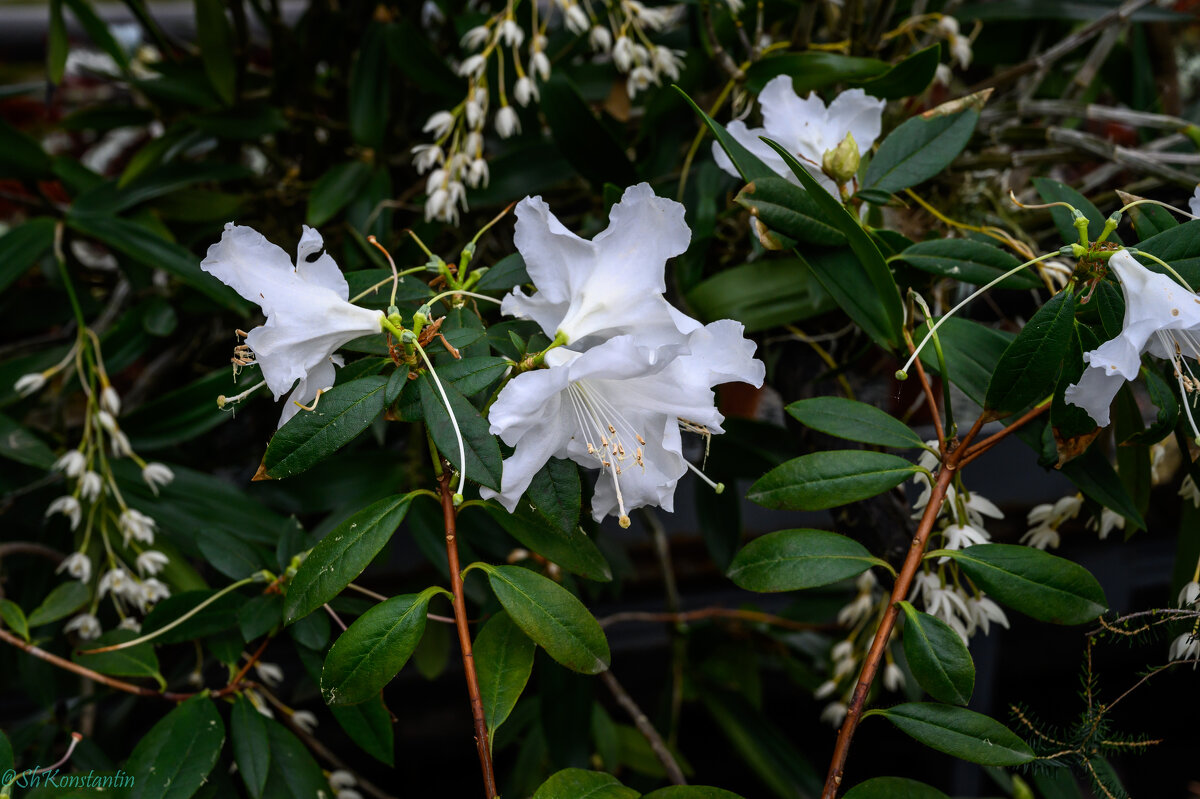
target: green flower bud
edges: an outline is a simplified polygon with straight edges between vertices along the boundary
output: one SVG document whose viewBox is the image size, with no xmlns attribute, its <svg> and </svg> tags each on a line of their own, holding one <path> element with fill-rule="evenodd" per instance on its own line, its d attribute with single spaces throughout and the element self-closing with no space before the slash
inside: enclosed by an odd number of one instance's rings
<svg viewBox="0 0 1200 799">
<path fill-rule="evenodd" d="M 825 152 L 822 161 L 823 170 L 837 185 L 841 186 L 849 182 L 857 172 L 861 161 L 859 148 L 851 132 L 847 132 L 846 137 L 834 148 Z"/>
</svg>

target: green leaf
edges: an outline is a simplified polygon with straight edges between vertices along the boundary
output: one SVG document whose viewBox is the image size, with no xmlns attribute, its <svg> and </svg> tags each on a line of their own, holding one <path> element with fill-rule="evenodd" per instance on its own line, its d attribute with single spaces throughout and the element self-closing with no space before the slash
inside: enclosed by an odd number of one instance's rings
<svg viewBox="0 0 1200 799">
<path fill-rule="evenodd" d="M 237 386 L 233 381 L 229 369 L 221 368 L 184 386 L 158 395 L 121 419 L 121 428 L 130 438 L 133 448 L 140 453 L 163 449 L 195 439 L 233 418 L 233 414 L 219 409 L 213 398 L 220 395 L 237 393 Z"/>
<path fill-rule="evenodd" d="M 1074 327 L 1075 296 L 1068 290 L 1055 295 L 1037 311 L 1005 351 L 996 367 L 989 384 L 984 408 L 1003 414 L 1019 412 L 1052 394 L 1063 361 L 1069 350 Z"/>
<path fill-rule="evenodd" d="M 904 449 L 924 447 L 924 442 L 916 432 L 886 412 L 874 406 L 848 399 L 830 396 L 813 398 L 792 403 L 786 409 L 791 416 L 810 428 L 844 439 L 883 446 Z"/>
<path fill-rule="evenodd" d="M 72 205 L 72 214 L 115 214 L 152 199 L 171 194 L 199 183 L 231 182 L 251 176 L 253 172 L 240 165 L 206 162 L 202 163 L 176 162 L 151 169 L 122 185 L 115 180 L 106 181 L 87 190 L 78 196 Z"/>
<path fill-rule="evenodd" d="M 234 759 L 243 782 L 252 798 L 257 799 L 262 796 L 270 769 L 270 744 L 266 718 L 255 707 L 247 695 L 236 696 L 231 713 L 231 740 Z"/>
<path fill-rule="evenodd" d="M 384 407 L 384 389 L 388 379 L 377 375 L 363 378 L 339 385 L 322 394 L 315 410 L 299 412 L 276 432 L 268 446 L 263 459 L 263 466 L 270 477 L 278 479 L 301 473 L 324 459 L 356 437 L 377 417 Z"/>
<path fill-rule="evenodd" d="M 385 31 L 388 54 L 396 66 L 408 79 L 409 85 L 421 87 L 422 92 L 437 95 L 447 100 L 460 101 L 466 92 L 466 81 L 455 74 L 447 65 L 445 59 L 431 48 L 430 42 L 421 26 L 409 23 L 388 26 Z"/>
<path fill-rule="evenodd" d="M 0 598 L 0 618 L 9 629 L 27 641 L 30 641 L 29 625 L 23 610 L 15 603 L 8 599 Z"/>
<path fill-rule="evenodd" d="M 888 709 L 870 710 L 866 715 L 881 715 L 912 737 L 929 747 L 967 761 L 989 766 L 1015 766 L 1035 760 L 1035 756 L 1031 749 L 1008 728 L 987 716 L 959 707 L 929 703 L 907 703 Z"/>
<path fill-rule="evenodd" d="M 319 227 L 331 219 L 347 205 L 363 188 L 371 177 L 371 167 L 363 161 L 353 161 L 334 166 L 324 173 L 313 186 L 309 199 L 306 215 L 307 224 L 314 227 Z"/>
<path fill-rule="evenodd" d="M 720 788 L 694 785 L 679 785 L 665 787 L 643 795 L 642 799 L 744 799 L 741 796 Z"/>
<path fill-rule="evenodd" d="M 442 385 L 460 429 L 467 460 L 467 477 L 489 488 L 500 491 L 502 468 L 502 458 L 496 438 L 491 435 L 488 423 L 479 412 L 454 386 L 443 381 Z M 439 451 L 458 469 L 462 468 L 459 448 L 451 420 L 441 396 L 427 372 L 419 380 L 422 412 L 431 435 Z"/>
<path fill-rule="evenodd" d="M 1200 287 L 1200 220 L 1192 220 L 1155 235 L 1139 244 L 1138 249 L 1146 253 L 1150 253 L 1171 264 L 1192 287 Z M 1138 259 L 1151 271 L 1165 273 L 1164 268 L 1144 257 Z"/>
<path fill-rule="evenodd" d="M 1063 465 L 1060 470 L 1087 497 L 1110 509 L 1119 513 L 1132 523 L 1136 528 L 1145 529 L 1146 523 L 1133 500 L 1124 487 L 1119 477 L 1105 455 L 1097 449 L 1089 449 L 1087 452 Z"/>
<path fill-rule="evenodd" d="M 1085 568 L 1071 561 L 1031 547 L 1002 544 L 980 544 L 958 551 L 942 551 L 956 562 L 971 580 L 996 600 L 1041 621 L 1067 625 L 1080 624 L 1093 620 L 1108 608 L 1103 588 Z"/>
<path fill-rule="evenodd" d="M 155 724 L 134 749 L 125 766 L 126 772 L 138 776 L 128 796 L 132 799 L 187 799 L 200 789 L 217 762 L 225 737 L 225 727 L 212 699 L 205 695 L 198 695 L 182 703 Z"/>
<path fill-rule="evenodd" d="M 975 403 L 982 406 L 993 373 L 999 360 L 1013 339 L 1011 334 L 985 327 L 979 323 L 958 317 L 950 317 L 938 330 L 949 379 Z M 920 358 L 927 368 L 940 376 L 940 368 L 935 349 L 931 343 L 922 350 Z M 918 342 L 923 340 L 928 330 L 928 324 L 923 324 L 913 331 L 914 340 Z"/>
<path fill-rule="evenodd" d="M 52 450 L 33 434 L 6 415 L 0 413 L 0 457 L 28 465 L 40 469 L 50 469 L 56 459 Z"/>
<path fill-rule="evenodd" d="M 1150 369 L 1143 369 L 1142 374 L 1150 401 L 1157 409 L 1155 420 L 1142 432 L 1131 436 L 1129 441 L 1150 446 L 1159 442 L 1175 428 L 1179 413 L 1179 404 L 1169 385 L 1159 373 Z"/>
<path fill-rule="evenodd" d="M 248 304 L 232 290 L 201 270 L 199 266 L 200 260 L 185 248 L 164 238 L 147 227 L 129 220 L 97 213 L 69 213 L 66 218 L 67 225 L 78 233 L 95 238 L 107 246 L 143 265 L 155 269 L 162 269 L 202 292 L 230 310 L 244 311 Z"/>
<path fill-rule="evenodd" d="M 527 491 L 527 496 L 536 513 L 547 520 L 557 529 L 569 533 L 578 529 L 581 505 L 581 483 L 577 466 L 570 460 L 551 458 L 534 476 Z"/>
<path fill-rule="evenodd" d="M 479 292 L 494 291 L 507 291 L 517 286 L 531 282 L 523 259 L 519 253 L 513 253 L 502 258 L 490 267 L 483 273 L 474 289 Z"/>
<path fill-rule="evenodd" d="M 770 533 L 748 543 L 734 558 L 727 575 L 738 587 L 758 592 L 772 592 L 798 590 L 830 584 L 859 574 L 879 562 L 857 541 L 835 533 L 810 529 L 791 529 Z"/>
<path fill-rule="evenodd" d="M 26 181 L 35 181 L 42 178 L 52 177 L 50 157 L 45 153 L 37 140 L 0 119 L 0 178 L 13 178 Z"/>
<path fill-rule="evenodd" d="M 1019 261 L 1006 251 L 982 242 L 968 239 L 937 239 L 915 243 L 895 257 L 924 271 L 975 285 L 984 285 L 1020 265 Z M 1030 267 L 1003 280 L 996 287 L 1014 289 L 1035 289 L 1043 285 Z"/>
<path fill-rule="evenodd" d="M 952 114 L 929 116 L 932 112 L 911 118 L 891 132 L 879 146 L 878 151 L 868 165 L 863 182 L 863 188 L 895 193 L 918 184 L 938 174 L 954 160 L 966 145 L 974 131 L 979 118 L 979 112 L 972 107 Z"/>
<path fill-rule="evenodd" d="M 20 277 L 46 253 L 50 250 L 54 240 L 56 221 L 48 217 L 38 217 L 11 228 L 0 237 L 0 292 Z"/>
<path fill-rule="evenodd" d="M 773 77 L 783 74 L 791 76 L 793 88 L 798 95 L 803 96 L 812 91 L 822 89 L 838 83 L 862 81 L 883 76 L 891 69 L 886 62 L 877 59 L 843 55 L 834 53 L 810 51 L 798 53 L 790 53 L 764 58 L 752 64 L 746 71 L 746 88 L 757 94 Z"/>
<path fill-rule="evenodd" d="M 264 568 L 265 564 L 263 557 L 248 543 L 227 532 L 219 530 L 208 530 L 202 535 L 197 537 L 196 544 L 202 554 L 217 571 L 234 580 L 240 580 Z"/>
<path fill-rule="evenodd" d="M 0 730 L 0 774 L 4 774 L 14 769 L 15 763 L 14 755 L 12 747 L 6 735 Z"/>
<path fill-rule="evenodd" d="M 61 83 L 63 76 L 69 48 L 68 34 L 62 12 L 62 0 L 50 0 L 49 7 L 50 14 L 47 47 L 47 71 L 50 82 L 56 85 Z"/>
<path fill-rule="evenodd" d="M 752 501 L 767 508 L 797 510 L 823 510 L 875 496 L 900 484 L 920 470 L 907 460 L 891 454 L 862 450 L 832 450 L 813 453 L 793 459 L 771 470 L 752 485 L 746 496 Z"/>
<path fill-rule="evenodd" d="M 640 793 L 622 785 L 616 778 L 606 773 L 575 768 L 568 768 L 555 773 L 541 785 L 533 795 L 532 799 L 638 799 Z"/>
<path fill-rule="evenodd" d="M 866 781 L 857 785 L 844 795 L 844 799 L 949 799 L 944 793 L 930 786 L 910 779 L 898 777 L 877 777 Z"/>
<path fill-rule="evenodd" d="M 388 26 L 374 20 L 364 31 L 349 77 L 349 122 L 351 137 L 359 145 L 376 149 L 381 148 L 389 117 L 391 78 L 385 30 Z"/>
<path fill-rule="evenodd" d="M 577 519 L 573 527 L 559 528 L 549 519 L 533 509 L 527 501 L 521 501 L 513 514 L 501 507 L 490 503 L 485 506 L 487 513 L 519 542 L 533 551 L 568 570 L 591 580 L 606 582 L 612 579 L 611 569 L 603 555 L 592 541 L 580 528 Z"/>
<path fill-rule="evenodd" d="M 129 68 L 129 59 L 123 47 L 115 40 L 106 22 L 98 16 L 86 0 L 63 0 L 92 41 L 113 59 L 123 71 Z"/>
<path fill-rule="evenodd" d="M 518 566 L 495 566 L 479 563 L 478 567 L 485 570 L 497 598 L 513 620 L 534 642 L 543 647 L 550 656 L 569 669 L 586 674 L 595 674 L 607 670 L 610 660 L 609 647 L 603 631 L 584 605 L 567 590 L 545 577 Z"/>
<path fill-rule="evenodd" d="M 316 610 L 335 597 L 366 568 L 389 540 L 405 518 L 411 503 L 411 495 L 391 495 L 359 511 L 332 530 L 310 551 L 292 580 L 284 607 L 284 622 L 290 624 Z"/>
<path fill-rule="evenodd" d="M 893 100 L 917 95 L 924 91 L 933 79 L 940 60 L 940 44 L 936 43 L 909 56 L 880 76 L 857 84 L 868 94 L 882 99 Z"/>
<path fill-rule="evenodd" d="M 746 184 L 762 178 L 779 177 L 775 172 L 728 133 L 725 128 L 710 117 L 681 89 L 676 86 L 676 90 L 681 94 L 714 135 L 718 143 L 725 151 Z"/>
<path fill-rule="evenodd" d="M 904 601 L 899 604 L 906 617 L 906 624 L 903 633 L 903 648 L 910 667 L 922 688 L 934 698 L 942 702 L 966 705 L 970 699 L 974 686 L 975 668 L 967 647 L 957 633 L 943 621 L 929 614 L 917 611 L 910 603 Z"/>
<path fill-rule="evenodd" d="M 226 105 L 233 105 L 236 98 L 237 67 L 234 58 L 234 44 L 232 31 L 225 15 L 225 0 L 195 0 L 196 34 L 204 69 L 213 88 Z"/>
<path fill-rule="evenodd" d="M 425 627 L 429 599 L 443 589 L 432 587 L 418 594 L 407 594 L 394 597 L 376 605 L 362 615 L 335 641 L 326 658 L 321 679 L 322 694 L 328 705 L 355 704 L 369 700 L 386 686 L 402 668 L 419 642 Z"/>
<path fill-rule="evenodd" d="M 832 310 L 836 305 L 817 279 L 806 262 L 797 258 L 756 261 L 725 269 L 699 283 L 687 295 L 688 303 L 703 320 L 731 318 L 743 323 L 749 333 L 811 318 Z"/>
<path fill-rule="evenodd" d="M 262 799 L 300 799 L 304 797 L 332 797 L 333 793 L 320 767 L 300 740 L 283 726 L 271 719 L 265 719 L 270 750 L 270 770 Z"/>
<path fill-rule="evenodd" d="M 778 152 L 816 204 L 822 215 L 833 223 L 846 237 L 855 259 L 824 258 L 814 254 L 809 263 L 827 291 L 835 298 L 846 313 L 882 347 L 892 349 L 900 339 L 899 330 L 904 318 L 904 311 L 895 281 L 875 242 L 837 200 L 832 197 L 783 146 L 764 138 L 765 142 Z M 850 295 L 849 290 L 863 285 L 866 294 Z"/>
<path fill-rule="evenodd" d="M 499 613 L 491 618 L 478 633 L 473 646 L 473 653 L 478 673 L 480 692 L 487 722 L 490 741 L 494 739 L 495 732 L 508 717 L 526 686 L 532 670 L 536 646 L 532 640 L 522 632 L 507 613 Z"/>
<path fill-rule="evenodd" d="M 791 182 L 777 176 L 770 176 L 756 179 L 743 188 L 735 198 L 735 202 L 743 206 L 772 230 L 796 240 L 813 244 L 831 246 L 844 244 L 847 238 L 839 229 L 825 220 L 819 207 L 808 192 Z"/>
<path fill-rule="evenodd" d="M 1083 213 L 1088 220 L 1088 238 L 1094 241 L 1101 233 L 1106 217 L 1102 215 L 1096 206 L 1072 188 L 1052 179 L 1041 177 L 1034 177 L 1031 182 L 1045 203 L 1065 202 Z M 1070 211 L 1062 207 L 1054 207 L 1049 210 L 1054 223 L 1065 243 L 1072 243 L 1078 241 L 1078 234 L 1073 225 L 1074 218 Z M 1113 231 L 1106 240 L 1121 245 L 1121 238 Z"/>
<path fill-rule="evenodd" d="M 538 107 L 545 119 L 558 150 L 573 167 L 597 189 L 602 190 L 604 182 L 612 182 L 622 186 L 630 186 L 637 182 L 637 175 L 622 145 L 581 96 L 577 87 L 561 70 L 556 70 L 548 81 L 540 86 L 541 98 Z"/>
<path fill-rule="evenodd" d="M 90 600 L 90 592 L 87 585 L 74 579 L 55 587 L 42 603 L 29 614 L 28 620 L 29 626 L 33 628 L 62 619 L 78 610 Z"/>
<path fill-rule="evenodd" d="M 356 744 L 367 753 L 378 760 L 390 766 L 394 766 L 394 727 L 391 714 L 383 702 L 382 697 L 377 696 L 362 703 L 354 705 L 334 705 L 330 709 L 338 722 Z"/>
<path fill-rule="evenodd" d="M 1160 233 L 1175 227 L 1180 224 L 1169 211 L 1162 207 L 1150 204 L 1143 204 L 1129 209 L 1132 224 L 1139 241 L 1143 242 Z"/>
<path fill-rule="evenodd" d="M 237 626 L 237 610 L 246 599 L 234 591 L 214 601 L 177 626 L 156 637 L 155 645 L 186 642 L 192 639 L 217 634 Z M 195 608 L 215 594 L 216 590 L 192 590 L 175 594 L 159 602 L 145 618 L 142 625 L 142 634 L 156 632 Z"/>
</svg>

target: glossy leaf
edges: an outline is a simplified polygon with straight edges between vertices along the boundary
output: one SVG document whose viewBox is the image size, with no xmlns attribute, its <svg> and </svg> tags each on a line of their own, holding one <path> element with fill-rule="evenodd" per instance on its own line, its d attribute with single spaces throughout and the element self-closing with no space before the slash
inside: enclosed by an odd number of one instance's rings
<svg viewBox="0 0 1200 799">
<path fill-rule="evenodd" d="M 885 709 L 870 710 L 866 715 L 879 715 L 886 718 L 907 734 L 929 747 L 961 759 L 987 766 L 1015 766 L 1035 760 L 1035 755 L 1026 743 L 1005 726 L 987 716 L 960 707 L 930 703 L 908 703 Z"/>
<path fill-rule="evenodd" d="M 70 580 L 55 587 L 41 604 L 30 613 L 28 617 L 29 626 L 33 628 L 56 621 L 74 613 L 87 603 L 90 598 L 90 592 L 87 584 L 74 580 Z"/>
<path fill-rule="evenodd" d="M 231 712 L 231 740 L 234 759 L 243 782 L 252 798 L 257 799 L 262 796 L 270 769 L 270 744 L 266 718 L 260 714 L 248 697 L 242 695 L 235 699 Z"/>
<path fill-rule="evenodd" d="M 382 697 L 377 696 L 357 705 L 334 705 L 330 709 L 340 725 L 358 746 L 373 757 L 390 766 L 394 766 L 394 726 L 390 712 L 383 702 Z"/>
<path fill-rule="evenodd" d="M 806 190 L 781 177 L 770 176 L 759 178 L 745 186 L 734 200 L 756 216 L 772 230 L 798 241 L 829 246 L 844 244 L 847 239 L 838 228 L 826 221 L 818 205 Z"/>
<path fill-rule="evenodd" d="M 880 76 L 857 84 L 868 94 L 882 99 L 893 100 L 918 95 L 926 89 L 934 78 L 940 59 L 940 44 L 936 43 L 912 54 Z"/>
<path fill-rule="evenodd" d="M 371 177 L 371 167 L 363 161 L 353 161 L 334 166 L 322 175 L 313 186 L 309 198 L 306 219 L 308 225 L 318 227 L 326 223 L 345 207 L 360 191 Z"/>
<path fill-rule="evenodd" d="M 988 328 L 977 322 L 953 316 L 943 324 L 938 330 L 949 379 L 975 403 L 982 406 L 993 373 L 999 360 L 1013 339 L 1012 334 Z M 939 375 L 940 368 L 935 349 L 930 342 L 921 352 L 921 359 L 926 368 Z M 924 324 L 914 330 L 913 337 L 916 342 L 923 340 L 929 327 Z"/>
<path fill-rule="evenodd" d="M 956 632 L 945 622 L 929 614 L 918 611 L 907 601 L 899 603 L 906 620 L 903 635 L 903 648 L 910 667 L 919 684 L 934 698 L 942 702 L 966 705 L 970 699 L 974 687 L 975 673 L 974 663 L 966 646 Z"/>
<path fill-rule="evenodd" d="M 184 642 L 196 638 L 217 634 L 237 626 L 237 610 L 245 599 L 236 593 L 229 593 L 214 601 L 175 627 L 158 635 L 155 640 L 155 645 Z M 212 597 L 216 590 L 192 590 L 174 594 L 159 602 L 143 620 L 142 631 L 145 635 L 160 630 Z"/>
<path fill-rule="evenodd" d="M 787 406 L 788 413 L 807 427 L 844 439 L 882 446 L 905 449 L 925 447 L 923 439 L 907 425 L 877 407 L 853 400 L 830 396 L 797 401 Z"/>
<path fill-rule="evenodd" d="M 491 435 L 488 423 L 479 412 L 454 386 L 443 381 L 442 385 L 460 428 L 467 459 L 467 478 L 498 491 L 501 483 L 502 459 L 496 438 Z M 459 447 L 450 418 L 441 396 L 429 375 L 425 374 L 418 380 L 422 411 L 429 431 L 439 451 L 457 468 L 461 469 Z"/>
<path fill-rule="evenodd" d="M 332 530 L 310 551 L 293 578 L 285 601 L 284 620 L 288 625 L 313 612 L 335 597 L 364 570 L 387 543 L 405 518 L 411 503 L 410 495 L 392 495 L 359 511 Z"/>
<path fill-rule="evenodd" d="M 899 331 L 904 315 L 899 292 L 892 275 L 877 246 L 861 225 L 839 202 L 826 192 L 786 148 L 768 139 L 763 140 L 777 151 L 816 204 L 821 214 L 845 235 L 855 258 L 833 261 L 813 255 L 808 261 L 823 285 L 850 317 L 883 348 L 892 349 L 900 339 Z M 858 285 L 870 285 L 865 291 L 854 291 Z"/>
<path fill-rule="evenodd" d="M 403 667 L 419 642 L 426 623 L 427 609 L 430 598 L 442 589 L 430 588 L 419 594 L 407 594 L 394 597 L 374 606 L 360 617 L 335 641 L 326 658 L 321 680 L 321 691 L 328 705 L 355 704 L 366 701 L 383 689 Z"/>
<path fill-rule="evenodd" d="M 806 262 L 798 258 L 784 258 L 752 262 L 723 270 L 699 283 L 687 295 L 688 303 L 702 320 L 731 318 L 743 323 L 747 332 L 754 332 L 785 324 L 799 322 L 827 312 L 837 307 Z"/>
<path fill-rule="evenodd" d="M 1065 202 L 1083 213 L 1088 220 L 1088 240 L 1095 240 L 1100 234 L 1106 218 L 1093 203 L 1069 186 L 1049 178 L 1035 176 L 1031 181 L 1044 203 Z M 1049 208 L 1052 219 L 1065 245 L 1078 241 L 1078 234 L 1073 225 L 1074 218 L 1069 210 L 1060 206 Z M 1123 242 L 1115 231 L 1105 240 L 1119 244 Z"/>
<path fill-rule="evenodd" d="M 571 593 L 556 583 L 530 570 L 515 566 L 477 565 L 486 572 L 495 595 L 513 620 L 534 642 L 543 647 L 550 656 L 569 669 L 586 674 L 595 674 L 608 669 L 610 658 L 608 643 L 603 631 L 586 607 Z"/>
<path fill-rule="evenodd" d="M 481 696 L 489 733 L 489 741 L 493 738 L 496 730 L 507 719 L 528 682 L 533 666 L 536 645 L 515 623 L 507 613 L 501 613 L 492 617 L 479 632 L 474 642 L 473 653 L 477 669 Z"/>
<path fill-rule="evenodd" d="M 717 142 L 725 151 L 746 184 L 761 178 L 777 177 L 776 173 L 729 134 L 724 127 L 707 115 L 683 90 L 675 87 L 714 135 Z"/>
<path fill-rule="evenodd" d="M 212 699 L 205 695 L 198 695 L 180 704 L 154 725 L 133 750 L 125 766 L 125 771 L 138 777 L 128 795 L 133 799 L 188 799 L 203 785 L 216 763 L 225 740 L 225 727 Z"/>
<path fill-rule="evenodd" d="M 895 193 L 918 184 L 936 175 L 948 166 L 967 144 L 979 119 L 979 112 L 971 107 L 953 114 L 932 116 L 922 115 L 911 118 L 892 131 L 882 142 L 867 168 L 863 182 L 863 188 Z"/>
<path fill-rule="evenodd" d="M 0 237 L 0 291 L 2 291 L 26 272 L 46 253 L 50 251 L 53 243 L 56 221 L 47 217 L 38 217 L 12 227 Z"/>
<path fill-rule="evenodd" d="M 214 90 L 226 105 L 233 105 L 236 98 L 237 67 L 234 58 L 234 48 L 233 33 L 226 17 L 224 0 L 195 0 L 196 35 L 205 72 Z"/>
<path fill-rule="evenodd" d="M 735 557 L 727 573 L 730 579 L 741 588 L 759 592 L 772 592 L 804 589 L 830 584 L 859 574 L 878 561 L 857 541 L 835 533 L 809 529 L 793 529 L 770 533 L 748 543 Z"/>
<path fill-rule="evenodd" d="M 1146 529 L 1146 522 L 1105 455 L 1097 449 L 1090 449 L 1082 455 L 1063 465 L 1060 471 L 1072 481 L 1086 497 L 1122 515 L 1137 528 Z"/>
<path fill-rule="evenodd" d="M 332 797 L 333 793 L 321 769 L 303 743 L 293 734 L 280 724 L 270 719 L 265 719 L 270 750 L 270 769 L 262 799 L 298 799 L 302 797 Z"/>
<path fill-rule="evenodd" d="M 527 495 L 533 510 L 560 530 L 569 532 L 578 529 L 581 505 L 581 484 L 578 467 L 570 460 L 551 458 L 534 476 L 527 491 Z"/>
<path fill-rule="evenodd" d="M 1002 414 L 1022 411 L 1052 393 L 1063 361 L 1069 350 L 1074 328 L 1075 296 L 1068 291 L 1063 291 L 1049 299 L 1033 316 L 1005 351 L 995 369 L 988 387 L 985 408 Z"/>
<path fill-rule="evenodd" d="M 640 793 L 622 785 L 616 778 L 607 773 L 573 768 L 569 768 L 555 773 L 541 785 L 533 795 L 533 799 L 591 799 L 638 799 Z"/>
<path fill-rule="evenodd" d="M 1006 251 L 982 242 L 968 239 L 934 239 L 913 244 L 895 257 L 921 270 L 975 285 L 984 285 L 1020 265 L 1020 261 Z M 1014 289 L 1032 289 L 1044 286 L 1031 267 L 1005 279 L 996 287 Z"/>
<path fill-rule="evenodd" d="M 0 413 L 0 457 L 11 460 L 41 469 L 49 469 L 56 459 L 54 452 L 31 432 L 6 415 Z"/>
<path fill-rule="evenodd" d="M 746 73 L 747 89 L 757 93 L 770 79 L 782 74 L 791 76 L 794 91 L 802 97 L 811 91 L 822 89 L 837 83 L 861 81 L 885 75 L 890 69 L 888 64 L 877 59 L 852 56 L 825 52 L 811 51 L 796 53 L 787 53 L 757 60 L 749 68 Z"/>
<path fill-rule="evenodd" d="M 14 602 L 4 598 L 0 598 L 0 618 L 9 629 L 27 641 L 30 640 L 29 625 L 23 610 Z"/>
<path fill-rule="evenodd" d="M 1139 244 L 1138 249 L 1156 256 L 1172 265 L 1193 288 L 1200 287 L 1200 220 L 1191 220 L 1157 234 Z M 1147 258 L 1142 257 L 1138 259 L 1152 271 L 1161 273 L 1165 271 L 1161 266 Z"/>
<path fill-rule="evenodd" d="M 845 794 L 844 799 L 949 799 L 944 793 L 930 786 L 910 779 L 898 777 L 877 777 L 866 781 L 857 785 Z"/>
<path fill-rule="evenodd" d="M 753 502 L 768 508 L 796 510 L 823 510 L 875 496 L 898 485 L 919 471 L 918 467 L 898 456 L 864 450 L 832 450 L 812 453 L 793 459 L 771 470 L 752 485 L 747 495 Z"/>
<path fill-rule="evenodd" d="M 1062 624 L 1080 624 L 1093 620 L 1108 607 L 1103 588 L 1085 568 L 1071 561 L 1031 547 L 1002 544 L 980 544 L 958 551 L 945 551 L 975 583 L 994 599 L 1041 621 Z"/>
<path fill-rule="evenodd" d="M 0 119 L 0 178 L 12 178 L 30 181 L 51 176 L 51 159 L 43 150 L 38 141 Z"/>
<path fill-rule="evenodd" d="M 70 9 L 73 15 L 92 41 L 114 60 L 121 69 L 127 69 L 129 65 L 129 59 L 124 49 L 113 36 L 108 25 L 92 8 L 86 0 L 64 0 L 66 7 Z"/>
<path fill-rule="evenodd" d="M 301 473 L 324 459 L 356 437 L 377 417 L 384 407 L 384 388 L 388 380 L 380 376 L 370 376 L 339 385 L 322 394 L 315 410 L 299 412 L 274 434 L 263 459 L 263 466 L 270 477 L 278 479 Z"/>
<path fill-rule="evenodd" d="M 546 517 L 531 508 L 527 502 L 521 501 L 513 514 L 503 508 L 490 503 L 486 507 L 487 512 L 507 532 L 529 549 L 566 569 L 591 580 L 606 582 L 612 579 L 612 573 L 608 563 L 591 538 L 581 531 L 577 522 L 571 527 L 563 529 L 558 527 Z"/>
</svg>

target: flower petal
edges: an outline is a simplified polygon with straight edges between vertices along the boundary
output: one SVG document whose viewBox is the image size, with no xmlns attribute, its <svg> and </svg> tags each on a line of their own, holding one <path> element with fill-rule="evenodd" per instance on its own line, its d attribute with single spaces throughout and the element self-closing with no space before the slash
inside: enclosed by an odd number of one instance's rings
<svg viewBox="0 0 1200 799">
<path fill-rule="evenodd" d="M 1100 427 L 1108 426 L 1110 419 L 1110 407 L 1115 396 L 1125 381 L 1124 377 L 1115 371 L 1110 373 L 1104 368 L 1094 366 L 1085 370 L 1078 383 L 1070 386 L 1064 392 L 1064 402 L 1084 409 Z"/>
<path fill-rule="evenodd" d="M 349 300 L 349 287 L 345 277 L 330 254 L 326 251 L 310 262 L 309 258 L 323 249 L 323 239 L 316 230 L 305 225 L 297 250 L 296 272 L 305 282 L 331 290 L 343 300 Z"/>
<path fill-rule="evenodd" d="M 841 93 L 829 104 L 825 122 L 825 148 L 830 149 L 840 143 L 849 132 L 853 135 L 861 153 L 871 148 L 881 132 L 882 114 L 887 102 L 867 95 L 863 89 L 852 89 Z"/>
</svg>

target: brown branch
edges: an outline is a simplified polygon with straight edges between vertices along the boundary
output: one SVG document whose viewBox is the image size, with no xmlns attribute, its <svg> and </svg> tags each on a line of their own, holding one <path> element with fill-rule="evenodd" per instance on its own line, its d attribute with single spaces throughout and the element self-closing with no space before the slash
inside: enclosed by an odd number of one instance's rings
<svg viewBox="0 0 1200 799">
<path fill-rule="evenodd" d="M 914 363 L 920 384 L 928 402 L 935 429 L 940 451 L 944 451 L 946 446 L 945 432 L 938 407 L 936 397 L 920 359 L 916 356 Z M 912 341 L 908 339 L 907 343 L 911 354 L 915 354 L 915 348 Z M 909 339 L 907 331 L 904 338 Z"/>
<path fill-rule="evenodd" d="M 482 772 L 487 799 L 496 799 L 497 794 L 487 725 L 474 661 L 456 538 L 456 510 L 453 503 L 453 492 L 450 485 L 449 468 L 438 478 L 443 511 L 445 536 L 453 598 L 453 608 L 474 724 L 476 744 Z"/>
<path fill-rule="evenodd" d="M 1015 432 L 1051 408 L 1049 401 L 1035 407 L 1003 429 L 974 445 L 966 449 L 959 464 L 960 468 L 966 466 L 1005 437 Z"/>
<path fill-rule="evenodd" d="M 624 689 L 609 669 L 601 672 L 600 677 L 620 705 L 630 716 L 639 732 L 644 736 L 653 752 L 664 768 L 670 781 L 675 785 L 686 785 L 686 779 L 681 769 L 660 735 L 640 708 Z"/>
<path fill-rule="evenodd" d="M 243 687 L 243 682 L 250 669 L 260 660 L 271 640 L 271 636 L 267 636 L 263 641 L 258 648 L 247 660 L 247 661 L 225 687 L 213 692 L 213 697 L 218 698 L 235 692 L 239 690 Z"/>
<path fill-rule="evenodd" d="M 789 629 L 804 630 L 835 629 L 839 625 L 801 622 L 770 614 L 756 611 L 715 607 L 675 613 L 665 612 L 621 612 L 610 615 L 599 620 L 600 627 L 606 627 L 618 623 L 635 621 L 644 622 L 680 623 L 716 618 L 725 618 L 756 622 Z"/>
<path fill-rule="evenodd" d="M 67 670 L 93 681 L 133 695 L 158 697 L 169 701 L 180 702 L 189 698 L 194 694 L 166 692 L 122 681 L 99 673 L 44 650 L 19 638 L 5 630 L 0 629 L 0 639 L 30 655 L 63 669 Z"/>
<path fill-rule="evenodd" d="M 50 560 L 56 564 L 60 564 L 65 557 L 60 551 L 44 545 L 32 542 L 19 541 L 0 544 L 0 561 L 8 556 L 16 554 L 26 554 L 39 556 Z"/>
</svg>

